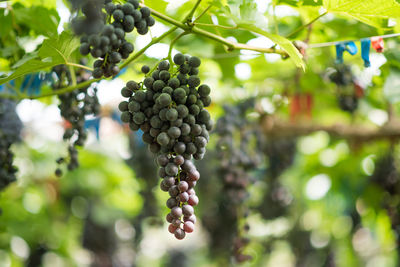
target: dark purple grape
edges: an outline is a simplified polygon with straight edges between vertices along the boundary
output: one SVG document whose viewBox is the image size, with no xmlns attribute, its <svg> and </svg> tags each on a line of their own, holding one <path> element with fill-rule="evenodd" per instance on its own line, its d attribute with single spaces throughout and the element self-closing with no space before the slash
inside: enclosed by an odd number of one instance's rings
<svg viewBox="0 0 400 267">
<path fill-rule="evenodd" d="M 186 234 L 185 233 L 182 229 L 178 228 L 175 230 L 174 236 L 179 240 L 180 240 L 184 239 Z"/>
</svg>

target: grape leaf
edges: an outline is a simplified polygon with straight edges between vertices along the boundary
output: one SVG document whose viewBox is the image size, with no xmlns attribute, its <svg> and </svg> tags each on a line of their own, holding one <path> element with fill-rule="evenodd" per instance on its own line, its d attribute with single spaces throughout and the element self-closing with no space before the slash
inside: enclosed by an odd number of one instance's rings
<svg viewBox="0 0 400 267">
<path fill-rule="evenodd" d="M 325 9 L 329 12 L 337 13 L 342 15 L 349 16 L 358 20 L 364 23 L 377 27 L 387 27 L 387 18 L 396 18 L 400 17 L 400 3 L 395 0 L 377 0 L 373 1 L 357 0 L 323 0 L 323 5 Z"/>
<path fill-rule="evenodd" d="M 73 51 L 79 46 L 79 40 L 72 35 L 64 31 L 60 36 L 47 39 L 43 42 L 43 44 L 39 50 L 36 57 L 29 60 L 23 59 L 26 62 L 22 63 L 17 62 L 14 66 L 18 66 L 12 74 L 5 78 L 0 79 L 0 84 L 2 84 L 22 76 L 61 64 L 66 64 Z"/>
<path fill-rule="evenodd" d="M 1 24 L 0 31 L 0 36 L 4 36 L 9 33 L 12 29 L 12 16 L 9 14 L 6 15 L 5 12 L 5 10 L 1 10 L 0 8 L 0 26 Z"/>
<path fill-rule="evenodd" d="M 22 4 L 16 3 L 18 4 L 13 5 L 13 15 L 17 24 L 25 25 L 33 30 L 38 34 L 41 34 L 48 37 L 52 36 L 57 35 L 57 30 L 60 18 L 56 9 L 48 9 L 42 6 L 32 6 L 28 8 L 21 5 Z"/>
<path fill-rule="evenodd" d="M 239 25 L 240 28 L 244 28 L 264 36 L 268 38 L 275 43 L 279 45 L 282 49 L 286 51 L 289 56 L 296 66 L 300 68 L 305 69 L 305 65 L 303 59 L 302 61 L 302 56 L 296 47 L 295 47 L 291 41 L 279 35 L 269 33 L 253 25 L 244 25 L 243 24 Z"/>
<path fill-rule="evenodd" d="M 301 5 L 304 6 L 321 6 L 322 4 L 322 0 L 304 0 Z"/>
<path fill-rule="evenodd" d="M 296 47 L 289 40 L 284 37 L 274 34 L 269 33 L 264 29 L 268 29 L 268 23 L 264 15 L 257 11 L 257 7 L 255 1 L 231 0 L 228 1 L 228 6 L 225 6 L 218 1 L 214 0 L 213 4 L 219 8 L 221 12 L 225 14 L 229 18 L 233 20 L 240 28 L 248 30 L 252 32 L 260 34 L 268 38 L 285 50 L 297 67 L 305 69 L 305 66 L 301 55 Z"/>
</svg>

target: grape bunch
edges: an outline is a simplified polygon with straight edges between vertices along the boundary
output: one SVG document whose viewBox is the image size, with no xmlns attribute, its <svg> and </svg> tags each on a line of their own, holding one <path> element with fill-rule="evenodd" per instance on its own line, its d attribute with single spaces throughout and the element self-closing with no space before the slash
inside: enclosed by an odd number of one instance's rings
<svg viewBox="0 0 400 267">
<path fill-rule="evenodd" d="M 131 130 L 136 131 L 141 129 L 143 133 L 142 140 L 147 143 L 151 152 L 157 155 L 156 161 L 159 166 L 158 174 L 162 179 L 160 186 L 162 190 L 169 193 L 170 197 L 166 204 L 171 211 L 166 218 L 170 224 L 168 230 L 178 239 L 183 239 L 186 233 L 193 232 L 196 219 L 193 207 L 199 203 L 194 188 L 201 175 L 192 162 L 192 158 L 199 160 L 204 157 L 206 144 L 209 140 L 209 132 L 213 124 L 209 112 L 203 108 L 209 106 L 211 102 L 209 85 L 204 84 L 200 85 L 201 81 L 197 74 L 201 62 L 199 58 L 185 55 L 178 53 L 173 57 L 174 67 L 167 61 L 161 61 L 151 74 L 149 66 L 143 66 L 142 71 L 148 75 L 141 84 L 130 80 L 121 91 L 121 95 L 129 99 L 120 103 L 119 107 L 122 121 L 129 124 Z"/>
<path fill-rule="evenodd" d="M 370 181 L 385 192 L 385 196 L 382 200 L 381 204 L 386 210 L 391 222 L 392 229 L 397 240 L 397 244 L 400 244 L 400 211 L 398 201 L 400 194 L 400 177 L 398 167 L 398 159 L 395 152 L 392 147 L 388 152 L 377 159 L 374 171 L 370 179 Z"/>
<path fill-rule="evenodd" d="M 328 76 L 329 80 L 337 85 L 337 99 L 340 109 L 347 112 L 352 113 L 358 108 L 358 103 L 360 96 L 357 92 L 357 87 L 356 79 L 351 70 L 350 66 L 339 64 L 341 65 L 336 65 L 334 69 L 332 67 L 328 72 Z"/>
<path fill-rule="evenodd" d="M 339 86 L 345 86 L 353 84 L 354 80 L 354 77 L 350 66 L 342 64 L 338 64 L 334 68 L 330 68 L 327 70 L 327 74 L 330 81 L 338 85 Z"/>
<path fill-rule="evenodd" d="M 235 106 L 231 105 L 224 105 L 225 114 L 217 122 L 215 132 L 218 136 L 217 149 L 221 162 L 220 173 L 224 180 L 224 187 L 228 194 L 234 204 L 242 204 L 247 197 L 247 192 L 246 187 L 251 181 L 251 177 L 248 172 L 255 169 L 261 161 L 263 153 L 260 149 L 263 147 L 263 138 L 257 126 L 246 118 L 247 111 L 254 108 L 255 102 L 253 98 L 239 103 Z M 234 135 L 239 132 L 239 139 Z"/>
<path fill-rule="evenodd" d="M 296 149 L 296 140 L 291 138 L 287 138 L 271 137 L 265 144 L 263 148 L 267 161 L 267 175 L 266 180 L 268 187 L 265 189 L 262 200 L 259 205 L 258 209 L 263 218 L 268 220 L 270 219 L 274 219 L 281 216 L 285 216 L 287 213 L 291 203 L 292 203 L 293 197 L 289 190 L 281 182 L 279 178 L 285 170 L 287 170 L 294 162 L 297 150 Z"/>
<path fill-rule="evenodd" d="M 354 95 L 340 94 L 338 97 L 338 103 L 340 108 L 344 111 L 346 111 L 352 113 L 358 108 L 358 98 Z"/>
<path fill-rule="evenodd" d="M 249 197 L 248 190 L 248 186 L 254 183 L 254 178 L 251 173 L 256 170 L 261 162 L 263 155 L 262 149 L 264 140 L 258 125 L 247 118 L 247 114 L 249 110 L 253 110 L 255 105 L 255 98 L 249 98 L 235 105 L 224 105 L 225 114 L 217 122 L 215 132 L 219 138 L 217 142 L 217 157 L 221 162 L 218 174 L 222 180 L 223 186 L 223 200 L 219 210 L 224 213 L 224 217 L 229 218 L 230 228 L 223 224 L 219 223 L 218 231 L 225 240 L 223 245 L 227 250 L 227 246 L 233 244 L 233 254 L 237 262 L 243 262 L 251 259 L 252 257 L 244 253 L 244 249 L 250 240 L 245 235 L 249 230 L 249 226 L 244 220 L 250 212 L 245 200 Z M 228 231 L 230 232 L 223 234 Z"/>
<path fill-rule="evenodd" d="M 8 186 L 12 182 L 16 181 L 16 176 L 17 168 L 13 164 L 14 155 L 10 149 L 11 145 L 16 142 L 20 141 L 20 135 L 22 128 L 22 123 L 19 118 L 15 110 L 16 108 L 16 103 L 12 100 L 0 98 L 0 190 L 2 190 Z"/>
<path fill-rule="evenodd" d="M 100 112 L 100 105 L 97 96 L 97 88 L 93 87 L 87 87 L 82 89 L 78 89 L 74 91 L 58 95 L 60 102 L 58 106 L 62 117 L 68 122 L 69 126 L 64 132 L 63 139 L 69 142 L 68 152 L 69 156 L 68 158 L 62 157 L 56 160 L 58 164 L 67 163 L 68 170 L 72 170 L 79 167 L 77 148 L 77 146 L 83 146 L 87 136 L 84 126 L 85 122 L 85 117 L 89 115 L 98 115 Z M 52 85 L 54 91 L 72 84 L 72 80 L 71 73 L 66 65 L 58 65 L 53 68 L 53 70 L 56 80 Z M 90 78 L 90 73 L 84 70 L 75 71 L 76 82 L 79 83 L 86 81 Z M 61 176 L 62 172 L 60 168 L 57 168 L 55 172 L 57 176 Z"/>
<path fill-rule="evenodd" d="M 114 76 L 119 73 L 120 69 L 117 65 L 123 59 L 127 59 L 134 50 L 134 46 L 125 39 L 126 33 L 132 32 L 136 27 L 137 33 L 142 35 L 146 34 L 149 28 L 155 24 L 154 18 L 150 16 L 150 9 L 146 7 L 139 8 L 139 0 L 128 0 L 124 5 L 115 4 L 110 0 L 84 0 L 82 4 L 81 9 L 84 16 L 76 18 L 72 20 L 72 28 L 77 35 L 82 35 L 80 39 L 81 44 L 79 52 L 83 55 L 91 54 L 93 58 L 98 58 L 94 63 L 93 77 L 97 78 Z"/>
</svg>

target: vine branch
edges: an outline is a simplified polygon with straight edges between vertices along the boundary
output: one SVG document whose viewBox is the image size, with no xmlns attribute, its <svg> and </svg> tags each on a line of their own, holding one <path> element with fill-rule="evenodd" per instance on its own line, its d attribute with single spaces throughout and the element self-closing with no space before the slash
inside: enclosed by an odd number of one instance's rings
<svg viewBox="0 0 400 267">
<path fill-rule="evenodd" d="M 120 68 L 121 69 L 125 67 L 132 62 L 142 55 L 149 47 L 156 43 L 157 43 L 176 30 L 178 27 L 174 26 L 176 27 L 173 27 L 158 37 L 153 38 L 151 42 L 144 47 L 132 56 L 130 57 L 119 66 Z"/>
<path fill-rule="evenodd" d="M 155 10 L 150 8 L 152 15 L 175 26 L 180 28 L 187 32 L 196 34 L 210 39 L 223 44 L 228 47 L 228 51 L 244 49 L 245 50 L 250 50 L 262 53 L 274 53 L 287 56 L 287 53 L 283 50 L 272 48 L 264 48 L 260 47 L 250 46 L 246 44 L 233 42 L 227 39 L 197 27 L 194 25 L 191 27 L 186 24 L 174 19 Z M 140 6 L 144 6 L 143 4 Z"/>
<path fill-rule="evenodd" d="M 71 92 L 75 90 L 80 89 L 87 87 L 89 87 L 92 83 L 102 80 L 100 79 L 93 79 L 71 86 L 65 87 L 61 89 L 53 91 L 35 96 L 26 96 L 25 98 L 31 99 L 31 100 L 40 98 L 47 97 L 55 95 L 60 95 L 66 93 Z"/>
<path fill-rule="evenodd" d="M 288 38 L 292 36 L 305 28 L 309 26 L 319 19 L 327 14 L 329 12 L 325 12 L 321 14 L 306 24 L 303 25 L 298 28 L 286 36 L 286 38 Z"/>
<path fill-rule="evenodd" d="M 202 0 L 197 0 L 194 6 L 188 14 L 185 19 L 186 22 L 191 22 L 195 11 L 199 5 L 201 1 Z"/>
<path fill-rule="evenodd" d="M 206 9 L 202 11 L 198 17 L 194 20 L 193 21 L 192 23 L 194 23 L 200 19 L 212 6 L 211 4 L 209 5 L 208 5 Z"/>
<path fill-rule="evenodd" d="M 194 23 L 194 25 L 201 26 L 209 27 L 213 27 L 225 29 L 230 29 L 230 30 L 234 29 L 238 29 L 238 26 L 227 26 L 214 24 L 200 23 Z"/>
<path fill-rule="evenodd" d="M 334 137 L 337 137 L 357 142 L 365 142 L 380 139 L 400 139 L 400 123 L 389 123 L 379 128 L 376 128 L 359 125 L 345 125 L 341 124 L 329 125 L 324 125 L 301 122 L 292 123 L 279 120 L 272 116 L 263 116 L 260 121 L 262 129 L 265 135 L 273 137 L 284 138 L 308 135 L 318 131 L 323 131 Z"/>
<path fill-rule="evenodd" d="M 173 64 L 172 58 L 171 54 L 172 56 L 172 51 L 173 47 L 178 40 L 185 35 L 186 35 L 189 33 L 185 31 L 186 32 L 183 32 L 173 39 L 170 44 L 168 54 L 168 59 L 170 63 L 171 67 Z"/>
</svg>

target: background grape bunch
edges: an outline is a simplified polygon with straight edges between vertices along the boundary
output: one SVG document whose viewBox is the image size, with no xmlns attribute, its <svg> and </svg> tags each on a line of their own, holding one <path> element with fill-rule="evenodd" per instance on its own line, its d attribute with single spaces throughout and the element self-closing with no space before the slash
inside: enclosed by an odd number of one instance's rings
<svg viewBox="0 0 400 267">
<path fill-rule="evenodd" d="M 18 116 L 16 112 L 16 102 L 11 100 L 7 99 L 0 98 L 0 190 L 2 190 L 10 184 L 16 180 L 16 176 L 17 168 L 13 164 L 14 155 L 10 148 L 13 143 L 20 141 L 20 136 L 22 128 L 22 123 Z"/>
<path fill-rule="evenodd" d="M 222 162 L 219 167 L 217 173 L 223 184 L 219 210 L 227 218 L 225 222 L 208 222 L 207 228 L 219 236 L 218 244 L 226 250 L 231 249 L 234 257 L 237 262 L 243 262 L 251 259 L 252 257 L 244 252 L 245 247 L 251 241 L 246 236 L 250 228 L 246 221 L 246 218 L 250 212 L 246 202 L 249 196 L 248 190 L 248 186 L 254 183 L 255 180 L 252 174 L 258 167 L 263 157 L 264 138 L 256 123 L 247 117 L 248 113 L 254 109 L 255 105 L 255 98 L 249 98 L 235 105 L 224 105 L 225 114 L 218 119 L 214 133 L 218 136 L 216 157 Z M 226 225 L 229 220 L 229 226 Z M 232 243 L 234 247 L 230 247 Z"/>
<path fill-rule="evenodd" d="M 142 71 L 148 75 L 141 84 L 130 80 L 121 91 L 122 96 L 129 98 L 128 101 L 124 101 L 119 104 L 119 108 L 122 113 L 121 120 L 129 125 L 133 131 L 143 130 L 142 140 L 148 145 L 151 152 L 158 155 L 156 160 L 159 167 L 158 175 L 162 178 L 160 186 L 163 191 L 168 192 L 170 196 L 166 204 L 171 211 L 166 218 L 170 224 L 168 228 L 169 232 L 173 233 L 177 239 L 183 239 L 186 233 L 193 232 L 196 220 L 193 207 L 199 203 L 194 188 L 201 175 L 191 160 L 193 158 L 199 160 L 203 158 L 205 153 L 205 147 L 209 140 L 209 132 L 213 124 L 208 112 L 204 107 L 211 105 L 210 87 L 204 84 L 200 85 L 201 79 L 197 76 L 201 62 L 199 58 L 185 55 L 178 53 L 173 58 L 174 65 L 170 66 L 169 61 L 161 61 L 151 74 L 149 66 L 143 66 Z"/>
<path fill-rule="evenodd" d="M 337 85 L 337 99 L 339 107 L 344 111 L 352 113 L 358 108 L 359 97 L 356 93 L 354 89 L 356 79 L 352 72 L 350 66 L 341 64 L 335 66 L 335 68 L 330 68 L 328 71 L 328 76 L 329 80 Z"/>
<path fill-rule="evenodd" d="M 81 55 L 86 55 L 91 54 L 93 58 L 99 58 L 94 63 L 93 77 L 97 78 L 114 76 L 119 73 L 120 69 L 117 65 L 122 59 L 126 59 L 134 50 L 134 46 L 125 39 L 127 33 L 131 32 L 136 28 L 137 32 L 142 35 L 146 34 L 149 28 L 155 24 L 154 18 L 150 16 L 150 9 L 146 7 L 139 8 L 139 0 L 129 0 L 124 5 L 115 4 L 110 0 L 87 0 L 81 2 L 81 9 L 84 16 L 79 16 L 72 20 L 72 28 L 77 35 L 81 35 L 80 42 L 81 42 L 80 51 Z"/>
<path fill-rule="evenodd" d="M 69 156 L 68 158 L 62 157 L 56 160 L 58 164 L 67 163 L 68 170 L 72 170 L 79 167 L 77 148 L 77 146 L 83 146 L 87 136 L 85 128 L 85 117 L 89 115 L 99 115 L 101 107 L 97 97 L 97 87 L 92 86 L 59 95 L 60 104 L 58 105 L 61 115 L 69 124 L 64 133 L 63 137 L 69 144 L 68 150 Z M 72 80 L 71 73 L 66 65 L 58 65 L 52 69 L 56 79 L 52 84 L 53 90 L 58 90 L 73 83 Z M 90 77 L 90 72 L 83 70 L 78 70 L 74 73 L 77 83 L 87 81 Z M 56 168 L 56 176 L 61 176 L 62 172 L 60 168 Z"/>
</svg>

